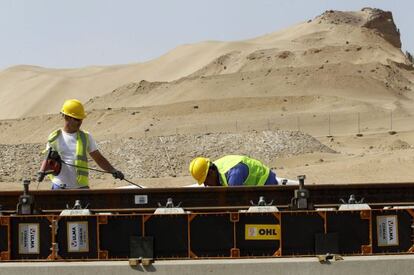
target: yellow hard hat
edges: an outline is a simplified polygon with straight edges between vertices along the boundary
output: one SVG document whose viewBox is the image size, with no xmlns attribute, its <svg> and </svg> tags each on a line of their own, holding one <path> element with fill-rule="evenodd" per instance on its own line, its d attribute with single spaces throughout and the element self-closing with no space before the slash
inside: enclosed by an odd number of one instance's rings
<svg viewBox="0 0 414 275">
<path fill-rule="evenodd" d="M 78 119 L 84 119 L 86 116 L 83 105 L 82 104 L 79 100 L 75 99 L 70 99 L 65 101 L 60 112 L 68 116 Z"/>
<path fill-rule="evenodd" d="M 202 185 L 206 179 L 208 172 L 210 164 L 210 159 L 202 157 L 197 157 L 192 160 L 189 166 L 189 171 L 193 178 L 197 180 L 198 184 Z"/>
</svg>

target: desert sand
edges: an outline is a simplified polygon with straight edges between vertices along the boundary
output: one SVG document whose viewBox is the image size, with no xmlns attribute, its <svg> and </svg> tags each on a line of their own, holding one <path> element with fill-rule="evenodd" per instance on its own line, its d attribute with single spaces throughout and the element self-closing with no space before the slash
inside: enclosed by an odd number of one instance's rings
<svg viewBox="0 0 414 275">
<path fill-rule="evenodd" d="M 196 44 L 180 46 L 160 57 L 145 63 L 73 69 L 53 69 L 22 65 L 0 71 L 0 138 L 1 152 L 0 189 L 21 189 L 19 182 L 24 178 L 33 178 L 41 161 L 40 151 L 49 133 L 63 124 L 58 113 L 64 99 L 77 98 L 84 102 L 88 113 L 82 128 L 90 131 L 98 141 L 102 152 L 133 181 L 151 187 L 185 186 L 193 183 L 187 172 L 187 165 L 193 157 L 203 154 L 213 158 L 230 153 L 249 153 L 260 159 L 277 171 L 278 176 L 296 179 L 297 175 L 306 174 L 308 184 L 403 182 L 412 182 L 414 177 L 414 91 L 414 69 L 412 61 L 401 49 L 400 34 L 390 12 L 367 8 L 360 11 L 327 11 L 319 16 L 291 27 L 248 40 L 231 42 L 207 41 Z M 111 179 L 111 175 L 94 175 L 91 181 L 92 188 L 112 188 L 128 184 Z M 270 134 L 285 131 L 304 134 L 306 138 L 293 134 L 295 143 L 289 144 L 289 139 L 265 140 Z M 300 143 L 300 139 L 308 140 L 308 135 L 318 142 Z M 49 189 L 48 182 L 39 184 L 40 189 Z M 195 148 L 187 150 L 189 141 L 193 140 Z M 284 152 L 274 144 L 288 147 Z M 267 141 L 256 144 L 254 139 Z M 213 134 L 217 141 L 208 140 Z"/>
</svg>

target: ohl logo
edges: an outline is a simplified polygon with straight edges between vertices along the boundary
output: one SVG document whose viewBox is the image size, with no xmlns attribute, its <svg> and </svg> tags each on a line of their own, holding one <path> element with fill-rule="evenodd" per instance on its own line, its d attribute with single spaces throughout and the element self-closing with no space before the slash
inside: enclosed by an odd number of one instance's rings
<svg viewBox="0 0 414 275">
<path fill-rule="evenodd" d="M 280 225 L 278 224 L 246 224 L 245 227 L 245 239 L 248 240 L 280 240 Z"/>
</svg>

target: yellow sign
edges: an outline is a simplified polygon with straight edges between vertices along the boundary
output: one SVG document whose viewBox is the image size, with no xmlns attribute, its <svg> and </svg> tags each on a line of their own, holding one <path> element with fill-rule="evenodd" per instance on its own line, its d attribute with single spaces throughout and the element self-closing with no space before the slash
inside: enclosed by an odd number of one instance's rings
<svg viewBox="0 0 414 275">
<path fill-rule="evenodd" d="M 248 240 L 280 240 L 280 225 L 278 224 L 246 224 L 245 227 L 245 239 Z"/>
</svg>

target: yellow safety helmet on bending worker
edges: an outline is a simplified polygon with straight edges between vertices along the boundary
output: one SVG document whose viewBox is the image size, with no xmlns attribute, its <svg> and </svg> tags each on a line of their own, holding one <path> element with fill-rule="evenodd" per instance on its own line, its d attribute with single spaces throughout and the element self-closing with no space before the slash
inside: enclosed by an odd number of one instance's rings
<svg viewBox="0 0 414 275">
<path fill-rule="evenodd" d="M 66 100 L 63 105 L 61 111 L 62 114 L 78 119 L 84 119 L 86 116 L 83 105 L 82 104 L 79 100 L 75 99 L 68 99 L 70 100 Z"/>
<path fill-rule="evenodd" d="M 210 165 L 210 159 L 202 157 L 197 157 L 191 161 L 189 168 L 189 171 L 193 178 L 197 180 L 198 184 L 200 184 L 200 185 L 205 182 L 208 172 Z"/>
</svg>

